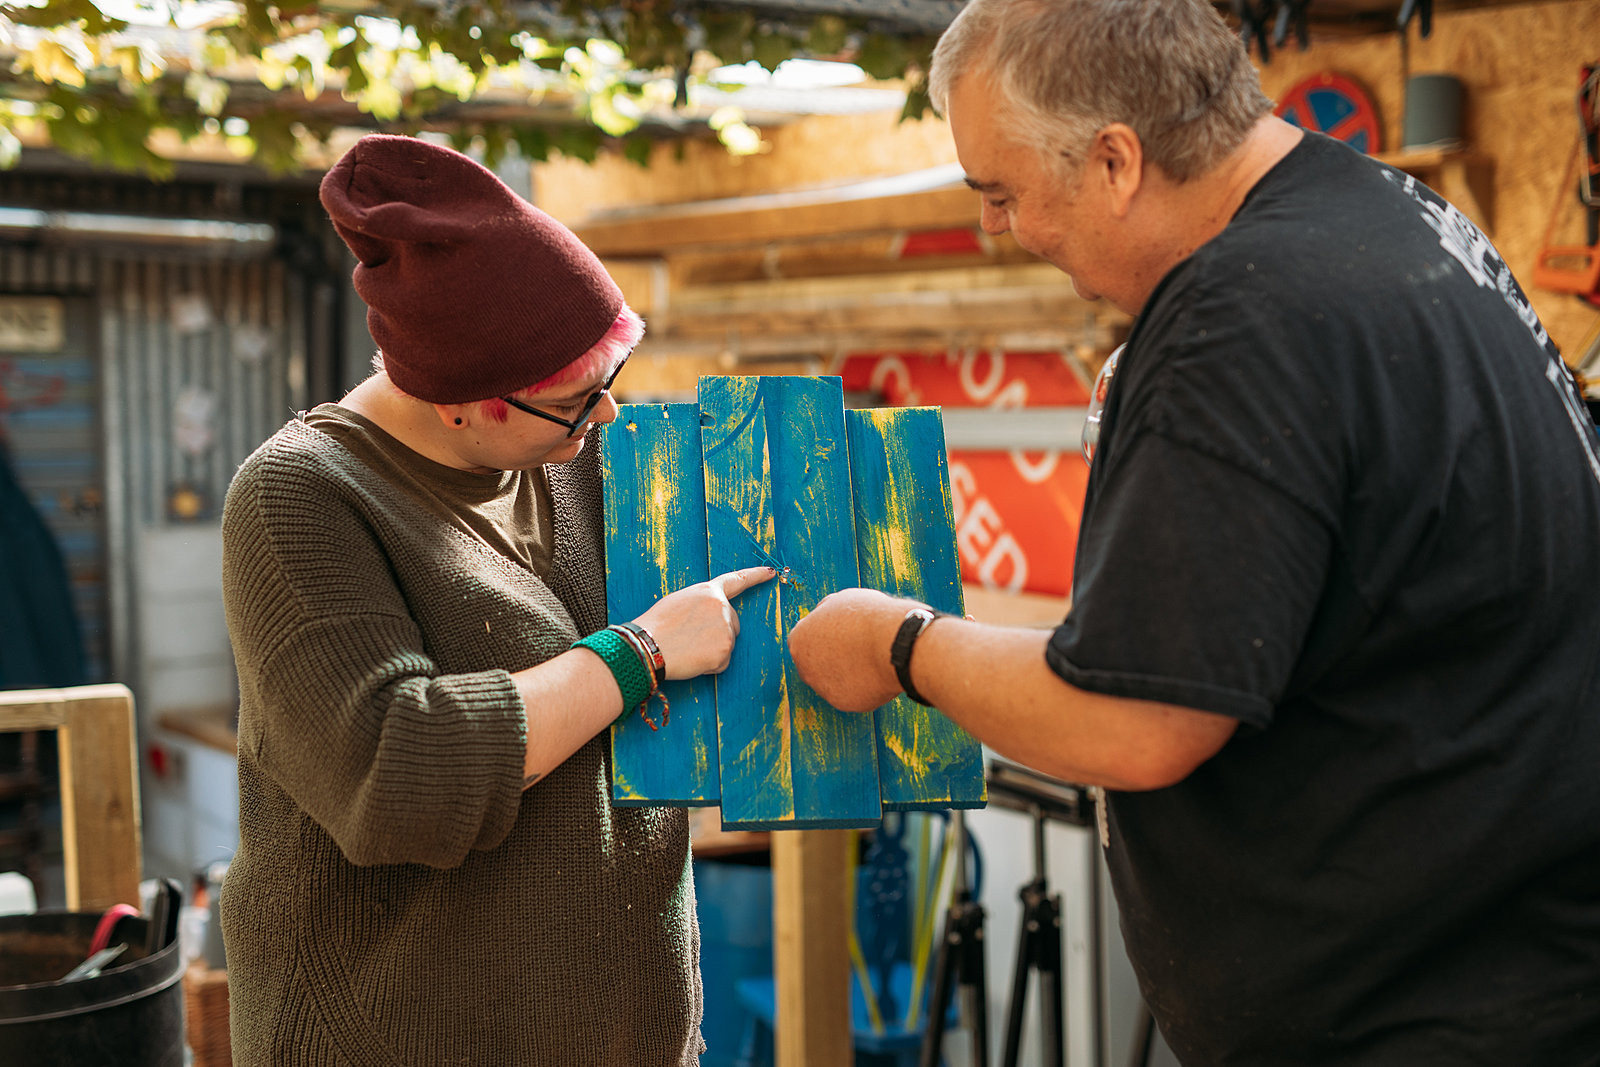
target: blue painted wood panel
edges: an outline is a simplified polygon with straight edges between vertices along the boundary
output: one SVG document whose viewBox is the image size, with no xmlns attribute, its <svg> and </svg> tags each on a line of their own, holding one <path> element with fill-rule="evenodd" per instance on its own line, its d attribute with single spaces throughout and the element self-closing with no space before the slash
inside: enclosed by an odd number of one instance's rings
<svg viewBox="0 0 1600 1067">
<path fill-rule="evenodd" d="M 960 616 L 964 611 L 942 420 L 937 408 L 864 409 L 845 412 L 852 478 L 855 528 L 861 585 L 924 602 L 939 610 Z M 987 799 L 980 743 L 936 709 L 923 707 L 902 695 L 875 711 L 878 737 L 877 760 L 883 806 L 892 810 L 982 807 Z"/>
<path fill-rule="evenodd" d="M 706 525 L 698 405 L 680 404 L 622 405 L 616 420 L 602 429 L 601 455 L 605 492 L 608 620 L 614 623 L 635 619 L 666 593 L 707 579 Z M 660 701 L 652 699 L 649 710 L 659 729 L 630 711 L 611 727 L 613 800 L 620 805 L 707 805 L 719 797 L 714 680 L 706 677 L 666 682 L 662 688 L 672 711 L 663 725 Z"/>
<path fill-rule="evenodd" d="M 749 589 L 740 605 L 741 632 L 728 670 L 716 677 L 723 822 L 728 829 L 869 826 L 880 821 L 874 717 L 834 710 L 800 679 L 787 650 L 787 632 L 829 592 L 859 584 L 841 382 L 838 377 L 702 377 L 699 390 L 706 493 L 709 570 L 714 573 L 765 563 L 786 571 L 785 578 Z"/>
</svg>

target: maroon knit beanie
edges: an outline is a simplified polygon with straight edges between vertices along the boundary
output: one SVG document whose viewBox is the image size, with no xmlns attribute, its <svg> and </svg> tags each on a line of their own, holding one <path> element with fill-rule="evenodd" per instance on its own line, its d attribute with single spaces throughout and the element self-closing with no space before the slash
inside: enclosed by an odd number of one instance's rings
<svg viewBox="0 0 1600 1067">
<path fill-rule="evenodd" d="M 435 404 L 465 403 L 506 395 L 539 382 L 587 352 L 608 331 L 625 304 L 622 294 L 597 257 L 563 225 L 522 199 L 489 170 L 459 152 L 409 137 L 375 134 L 360 139 L 322 179 L 319 196 L 338 233 L 359 260 L 353 276 L 355 289 L 368 306 L 367 321 L 391 381 L 407 394 Z"/>
</svg>

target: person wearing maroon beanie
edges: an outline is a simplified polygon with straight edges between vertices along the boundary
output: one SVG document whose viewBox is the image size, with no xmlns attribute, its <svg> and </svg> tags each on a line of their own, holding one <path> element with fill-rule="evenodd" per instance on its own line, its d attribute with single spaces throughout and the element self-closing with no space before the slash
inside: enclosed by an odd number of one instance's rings
<svg viewBox="0 0 1600 1067">
<path fill-rule="evenodd" d="M 240 844 L 221 893 L 234 1061 L 240 1065 L 481 1064 L 565 1067 L 689 1067 L 702 1051 L 699 946 L 683 810 L 612 807 L 606 725 L 635 710 L 661 678 L 687 678 L 725 668 L 739 624 L 730 600 L 773 573 L 768 567 L 727 574 L 666 596 L 627 627 L 606 627 L 601 488 L 589 431 L 617 416 L 610 386 L 644 329 L 599 261 L 575 236 L 466 155 L 409 137 L 368 135 L 327 172 L 319 191 L 333 227 L 358 259 L 353 278 L 377 347 L 373 374 L 340 400 L 298 415 L 243 463 L 224 507 L 224 604 L 239 677 Z"/>
</svg>

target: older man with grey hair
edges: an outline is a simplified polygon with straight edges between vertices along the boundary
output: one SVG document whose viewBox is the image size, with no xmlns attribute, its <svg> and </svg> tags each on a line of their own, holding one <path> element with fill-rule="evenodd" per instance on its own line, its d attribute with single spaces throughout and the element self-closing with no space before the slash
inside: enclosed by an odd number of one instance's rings
<svg viewBox="0 0 1600 1067">
<path fill-rule="evenodd" d="M 1136 318 L 1126 346 L 1103 381 L 1069 615 L 1053 632 L 933 616 L 923 606 L 860 589 L 834 593 L 791 633 L 790 649 L 803 676 L 837 707 L 867 711 L 902 691 L 941 709 L 994 749 L 1050 774 L 1106 788 L 1107 858 L 1141 990 L 1174 1051 L 1188 1065 L 1589 1065 L 1600 1058 L 1600 450 L 1564 362 L 1498 252 L 1467 218 L 1408 176 L 1275 118 L 1239 42 L 1204 0 L 972 0 L 940 41 L 930 79 L 990 233 L 1003 233 Z"/>
</svg>

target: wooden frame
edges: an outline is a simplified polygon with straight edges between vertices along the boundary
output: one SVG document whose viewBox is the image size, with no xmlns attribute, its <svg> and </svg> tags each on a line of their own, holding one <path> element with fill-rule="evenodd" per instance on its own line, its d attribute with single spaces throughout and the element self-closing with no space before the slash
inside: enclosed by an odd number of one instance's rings
<svg viewBox="0 0 1600 1067">
<path fill-rule="evenodd" d="M 68 688 L 0 692 L 0 731 L 57 730 L 58 738 L 67 909 L 75 911 L 99 911 L 119 902 L 138 907 L 141 864 L 140 824 L 133 700 L 130 689 L 117 683 Z"/>
</svg>

